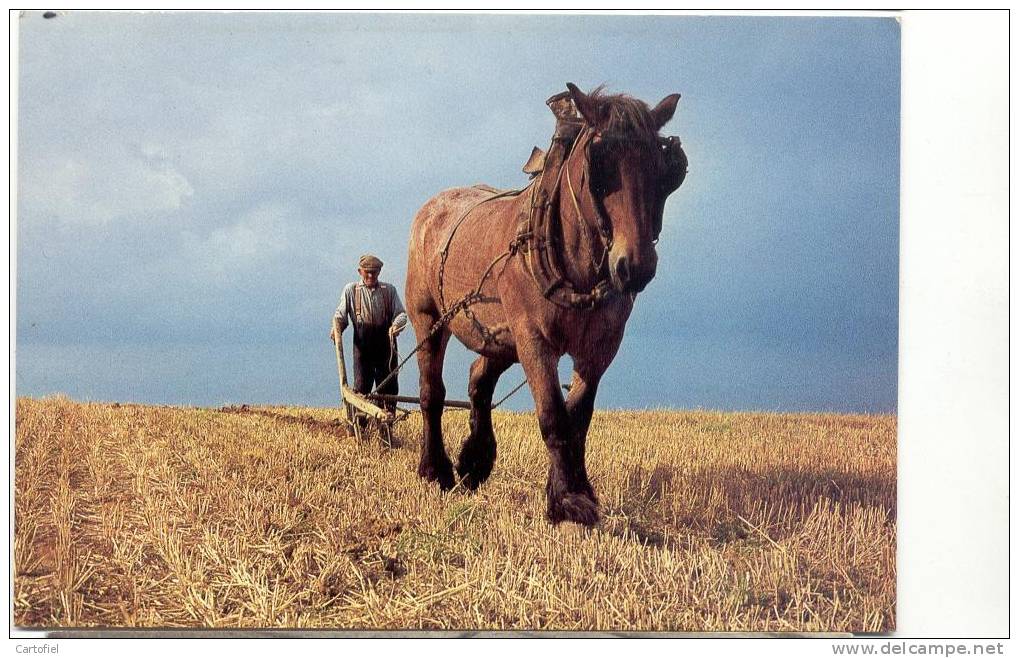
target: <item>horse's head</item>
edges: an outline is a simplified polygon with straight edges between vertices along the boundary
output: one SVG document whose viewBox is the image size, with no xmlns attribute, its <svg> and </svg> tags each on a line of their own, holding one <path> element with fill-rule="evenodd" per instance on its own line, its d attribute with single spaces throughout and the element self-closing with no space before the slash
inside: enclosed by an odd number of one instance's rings
<svg viewBox="0 0 1019 658">
<path fill-rule="evenodd" d="M 583 216 L 597 218 L 598 228 L 608 253 L 604 256 L 614 287 L 621 292 L 640 292 L 655 275 L 657 263 L 656 244 L 661 230 L 665 199 L 683 183 L 688 162 L 677 137 L 659 137 L 659 131 L 674 115 L 680 94 L 669 95 L 652 109 L 643 101 L 623 95 L 606 95 L 598 89 L 586 95 L 573 84 L 567 84 L 573 103 L 586 125 L 578 137 L 566 174 L 571 176 L 570 185 L 575 185 L 571 191 Z M 573 183 L 578 177 L 583 181 L 578 186 Z"/>
</svg>

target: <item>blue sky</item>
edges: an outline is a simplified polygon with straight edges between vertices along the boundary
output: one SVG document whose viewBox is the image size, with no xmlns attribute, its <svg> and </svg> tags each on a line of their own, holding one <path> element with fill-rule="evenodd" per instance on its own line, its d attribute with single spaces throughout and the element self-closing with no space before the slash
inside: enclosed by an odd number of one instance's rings
<svg viewBox="0 0 1019 658">
<path fill-rule="evenodd" d="M 666 133 L 680 135 L 690 160 L 688 180 L 667 204 L 657 277 L 638 299 L 619 355 L 602 382 L 598 406 L 890 412 L 896 411 L 899 239 L 899 26 L 891 18 L 803 18 L 278 14 L 104 14 L 69 12 L 49 21 L 29 11 L 20 21 L 17 253 L 16 394 L 37 396 L 60 391 L 79 399 L 202 405 L 233 403 L 336 404 L 336 374 L 327 325 L 342 286 L 355 277 L 357 255 L 372 250 L 386 262 L 382 278 L 403 289 L 408 229 L 416 209 L 442 188 L 481 182 L 515 188 L 527 183 L 520 169 L 533 145 L 546 146 L 554 124 L 543 100 L 572 81 L 585 90 L 601 83 L 654 104 L 671 92 L 684 95 Z M 463 398 L 470 355 L 451 348 L 446 370 L 449 395 Z M 412 364 L 401 377 L 402 392 L 414 393 L 418 374 Z M 498 392 L 507 391 L 523 378 L 518 366 L 505 375 Z M 522 391 L 507 406 L 528 409 L 531 398 Z M 410 331 L 400 341 L 404 354 L 415 344 Z"/>
</svg>

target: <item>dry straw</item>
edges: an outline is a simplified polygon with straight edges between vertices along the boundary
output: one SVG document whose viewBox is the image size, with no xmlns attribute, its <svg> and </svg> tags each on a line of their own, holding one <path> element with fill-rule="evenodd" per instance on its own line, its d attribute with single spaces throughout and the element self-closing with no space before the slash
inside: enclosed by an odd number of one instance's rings
<svg viewBox="0 0 1019 658">
<path fill-rule="evenodd" d="M 446 495 L 416 477 L 418 415 L 397 426 L 398 447 L 390 451 L 346 437 L 332 409 L 264 408 L 235 413 L 214 410 L 91 404 L 55 398 L 17 402 L 15 501 L 15 624 L 24 627 L 99 627 L 650 630 L 689 631 L 888 631 L 895 626 L 895 417 L 886 416 L 796 415 L 664 411 L 595 413 L 588 441 L 589 468 L 605 517 L 593 531 L 568 524 L 552 527 L 544 519 L 545 452 L 533 414 L 495 413 L 499 457 L 493 477 L 474 496 L 457 490 Z M 466 412 L 449 412 L 445 421 L 453 455 L 467 431 Z"/>
</svg>

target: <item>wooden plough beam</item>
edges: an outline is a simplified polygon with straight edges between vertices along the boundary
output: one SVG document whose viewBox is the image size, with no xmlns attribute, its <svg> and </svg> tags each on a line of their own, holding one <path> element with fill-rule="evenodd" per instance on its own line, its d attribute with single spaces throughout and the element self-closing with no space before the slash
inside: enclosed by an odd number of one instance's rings
<svg viewBox="0 0 1019 658">
<path fill-rule="evenodd" d="M 395 415 L 377 406 L 363 396 L 346 385 L 342 385 L 343 398 L 347 403 L 361 412 L 380 421 L 391 423 L 395 420 Z"/>
<path fill-rule="evenodd" d="M 376 393 L 370 396 L 370 398 L 399 403 L 412 403 L 419 404 L 421 398 L 417 397 L 394 395 Z M 443 405 L 450 408 L 471 409 L 471 403 L 467 401 L 453 400 L 446 400 Z"/>
</svg>

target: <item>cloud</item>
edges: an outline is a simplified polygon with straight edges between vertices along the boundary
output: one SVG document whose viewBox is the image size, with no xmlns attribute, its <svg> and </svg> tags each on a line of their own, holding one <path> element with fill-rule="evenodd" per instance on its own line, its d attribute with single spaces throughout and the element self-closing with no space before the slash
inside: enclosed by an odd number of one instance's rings
<svg viewBox="0 0 1019 658">
<path fill-rule="evenodd" d="M 197 236 L 191 232 L 184 234 L 182 249 L 172 260 L 185 263 L 190 271 L 190 276 L 199 286 L 204 282 L 212 282 L 222 285 L 224 281 L 241 276 L 249 276 L 292 249 L 291 245 L 293 210 L 282 203 L 271 203 L 253 209 L 243 214 L 232 224 L 214 229 L 206 236 Z"/>
<path fill-rule="evenodd" d="M 49 218 L 59 223 L 101 225 L 120 219 L 132 220 L 138 216 L 180 210 L 195 191 L 188 179 L 162 157 L 156 147 L 150 146 L 145 150 L 133 150 L 125 145 L 112 143 L 107 150 L 90 152 L 78 150 L 24 157 L 20 183 L 22 208 L 25 214 L 40 218 Z"/>
</svg>

